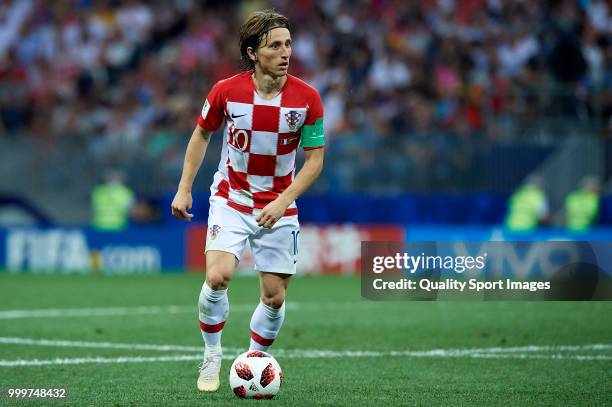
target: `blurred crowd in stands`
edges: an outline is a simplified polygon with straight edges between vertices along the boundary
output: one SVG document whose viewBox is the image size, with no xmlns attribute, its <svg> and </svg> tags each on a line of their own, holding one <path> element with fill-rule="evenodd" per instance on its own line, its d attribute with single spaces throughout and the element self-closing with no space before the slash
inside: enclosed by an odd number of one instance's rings
<svg viewBox="0 0 612 407">
<path fill-rule="evenodd" d="M 290 72 L 317 87 L 324 99 L 329 164 L 318 188 L 356 190 L 418 190 L 470 183 L 475 170 L 471 164 L 481 145 L 520 141 L 547 117 L 566 131 L 569 123 L 608 138 L 612 132 L 612 2 L 608 0 L 349 0 L 208 1 L 186 0 L 151 1 L 129 0 L 0 0 L 0 134 L 4 137 L 32 137 L 47 141 L 50 147 L 65 140 L 79 140 L 93 165 L 125 167 L 132 182 L 154 182 L 164 188 L 174 188 L 180 174 L 184 149 L 208 90 L 216 81 L 239 71 L 238 27 L 249 12 L 270 6 L 290 17 L 294 42 Z M 216 165 L 219 156 L 212 154 L 207 160 Z M 135 162 L 140 163 L 134 172 L 128 167 Z"/>
</svg>

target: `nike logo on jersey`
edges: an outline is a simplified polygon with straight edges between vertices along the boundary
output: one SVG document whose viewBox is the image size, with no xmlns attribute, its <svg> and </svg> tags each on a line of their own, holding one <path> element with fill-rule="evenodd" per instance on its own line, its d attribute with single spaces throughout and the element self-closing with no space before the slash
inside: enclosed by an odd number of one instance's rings
<svg viewBox="0 0 612 407">
<path fill-rule="evenodd" d="M 231 116 L 233 119 L 245 116 L 248 114 L 237 115 L 231 114 Z"/>
</svg>

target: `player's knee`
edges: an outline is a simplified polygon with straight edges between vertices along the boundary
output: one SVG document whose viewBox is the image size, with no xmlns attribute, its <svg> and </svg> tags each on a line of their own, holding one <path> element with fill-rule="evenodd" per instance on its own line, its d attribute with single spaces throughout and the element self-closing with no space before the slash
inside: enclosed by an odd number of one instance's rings
<svg viewBox="0 0 612 407">
<path fill-rule="evenodd" d="M 206 282 L 211 289 L 216 290 L 223 290 L 227 288 L 235 267 L 235 261 L 233 257 L 229 258 L 222 256 L 207 255 Z"/>
<path fill-rule="evenodd" d="M 285 300 L 285 295 L 284 290 L 283 292 L 279 292 L 271 295 L 263 295 L 261 299 L 262 303 L 272 308 L 276 309 L 280 308 L 283 304 Z"/>
<path fill-rule="evenodd" d="M 211 268 L 207 268 L 206 278 L 206 282 L 211 289 L 216 291 L 219 290 L 223 290 L 227 288 L 229 283 L 230 279 L 229 277 L 230 273 L 225 273 L 217 268 L 213 267 L 209 267 Z"/>
</svg>

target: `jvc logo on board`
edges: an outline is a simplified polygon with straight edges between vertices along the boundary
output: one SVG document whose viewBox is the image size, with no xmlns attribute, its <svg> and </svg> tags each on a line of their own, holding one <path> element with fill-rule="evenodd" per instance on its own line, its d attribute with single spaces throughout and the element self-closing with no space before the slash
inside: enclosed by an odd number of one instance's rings
<svg viewBox="0 0 612 407">
<path fill-rule="evenodd" d="M 452 244 L 453 255 L 466 255 L 470 254 L 478 256 L 488 252 L 487 269 L 489 276 L 510 276 L 523 279 L 532 276 L 540 276 L 546 278 L 553 276 L 563 266 L 588 259 L 581 253 L 579 244 L 568 241 L 508 242 L 474 242 L 470 245 L 465 242 L 456 242 Z"/>
</svg>

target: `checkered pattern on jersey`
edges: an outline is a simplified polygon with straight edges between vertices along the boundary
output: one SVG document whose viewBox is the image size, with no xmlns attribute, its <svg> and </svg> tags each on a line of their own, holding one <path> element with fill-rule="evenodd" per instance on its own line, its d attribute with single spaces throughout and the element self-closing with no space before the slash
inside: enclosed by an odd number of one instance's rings
<svg viewBox="0 0 612 407">
<path fill-rule="evenodd" d="M 226 101 L 225 106 L 227 125 L 228 160 L 227 164 L 229 188 L 227 197 L 231 206 L 237 206 L 239 210 L 252 212 L 252 208 L 261 209 L 273 200 L 291 184 L 294 174 L 296 151 L 300 137 L 299 130 L 306 117 L 307 106 L 297 106 L 283 104 L 283 93 L 270 100 L 263 99 L 253 90 L 249 101 L 238 98 Z M 218 193 L 223 197 L 222 187 Z"/>
<path fill-rule="evenodd" d="M 257 93 L 253 91 L 251 103 L 235 101 L 226 101 L 227 119 L 228 166 L 229 196 L 230 201 L 248 208 L 261 209 L 272 201 L 290 185 L 293 180 L 296 151 L 300 139 L 298 131 L 306 116 L 306 106 L 301 107 L 283 106 L 283 94 L 271 100 L 261 99 Z M 291 117 L 299 117 L 300 119 L 291 121 Z"/>
<path fill-rule="evenodd" d="M 319 119 L 323 119 L 323 108 L 321 98 L 315 90 L 299 79 L 289 75 L 280 95 L 270 101 L 259 97 L 253 84 L 250 72 L 244 72 L 219 82 L 214 85 L 205 102 L 197 123 L 206 130 L 215 131 L 225 120 L 224 143 L 219 169 L 215 175 L 211 191 L 214 196 L 226 199 L 229 206 L 246 213 L 256 213 L 280 194 L 292 183 L 294 174 L 296 150 L 299 143 L 301 127 L 305 125 L 312 125 Z M 292 202 L 284 215 L 297 215 L 296 203 Z"/>
</svg>

